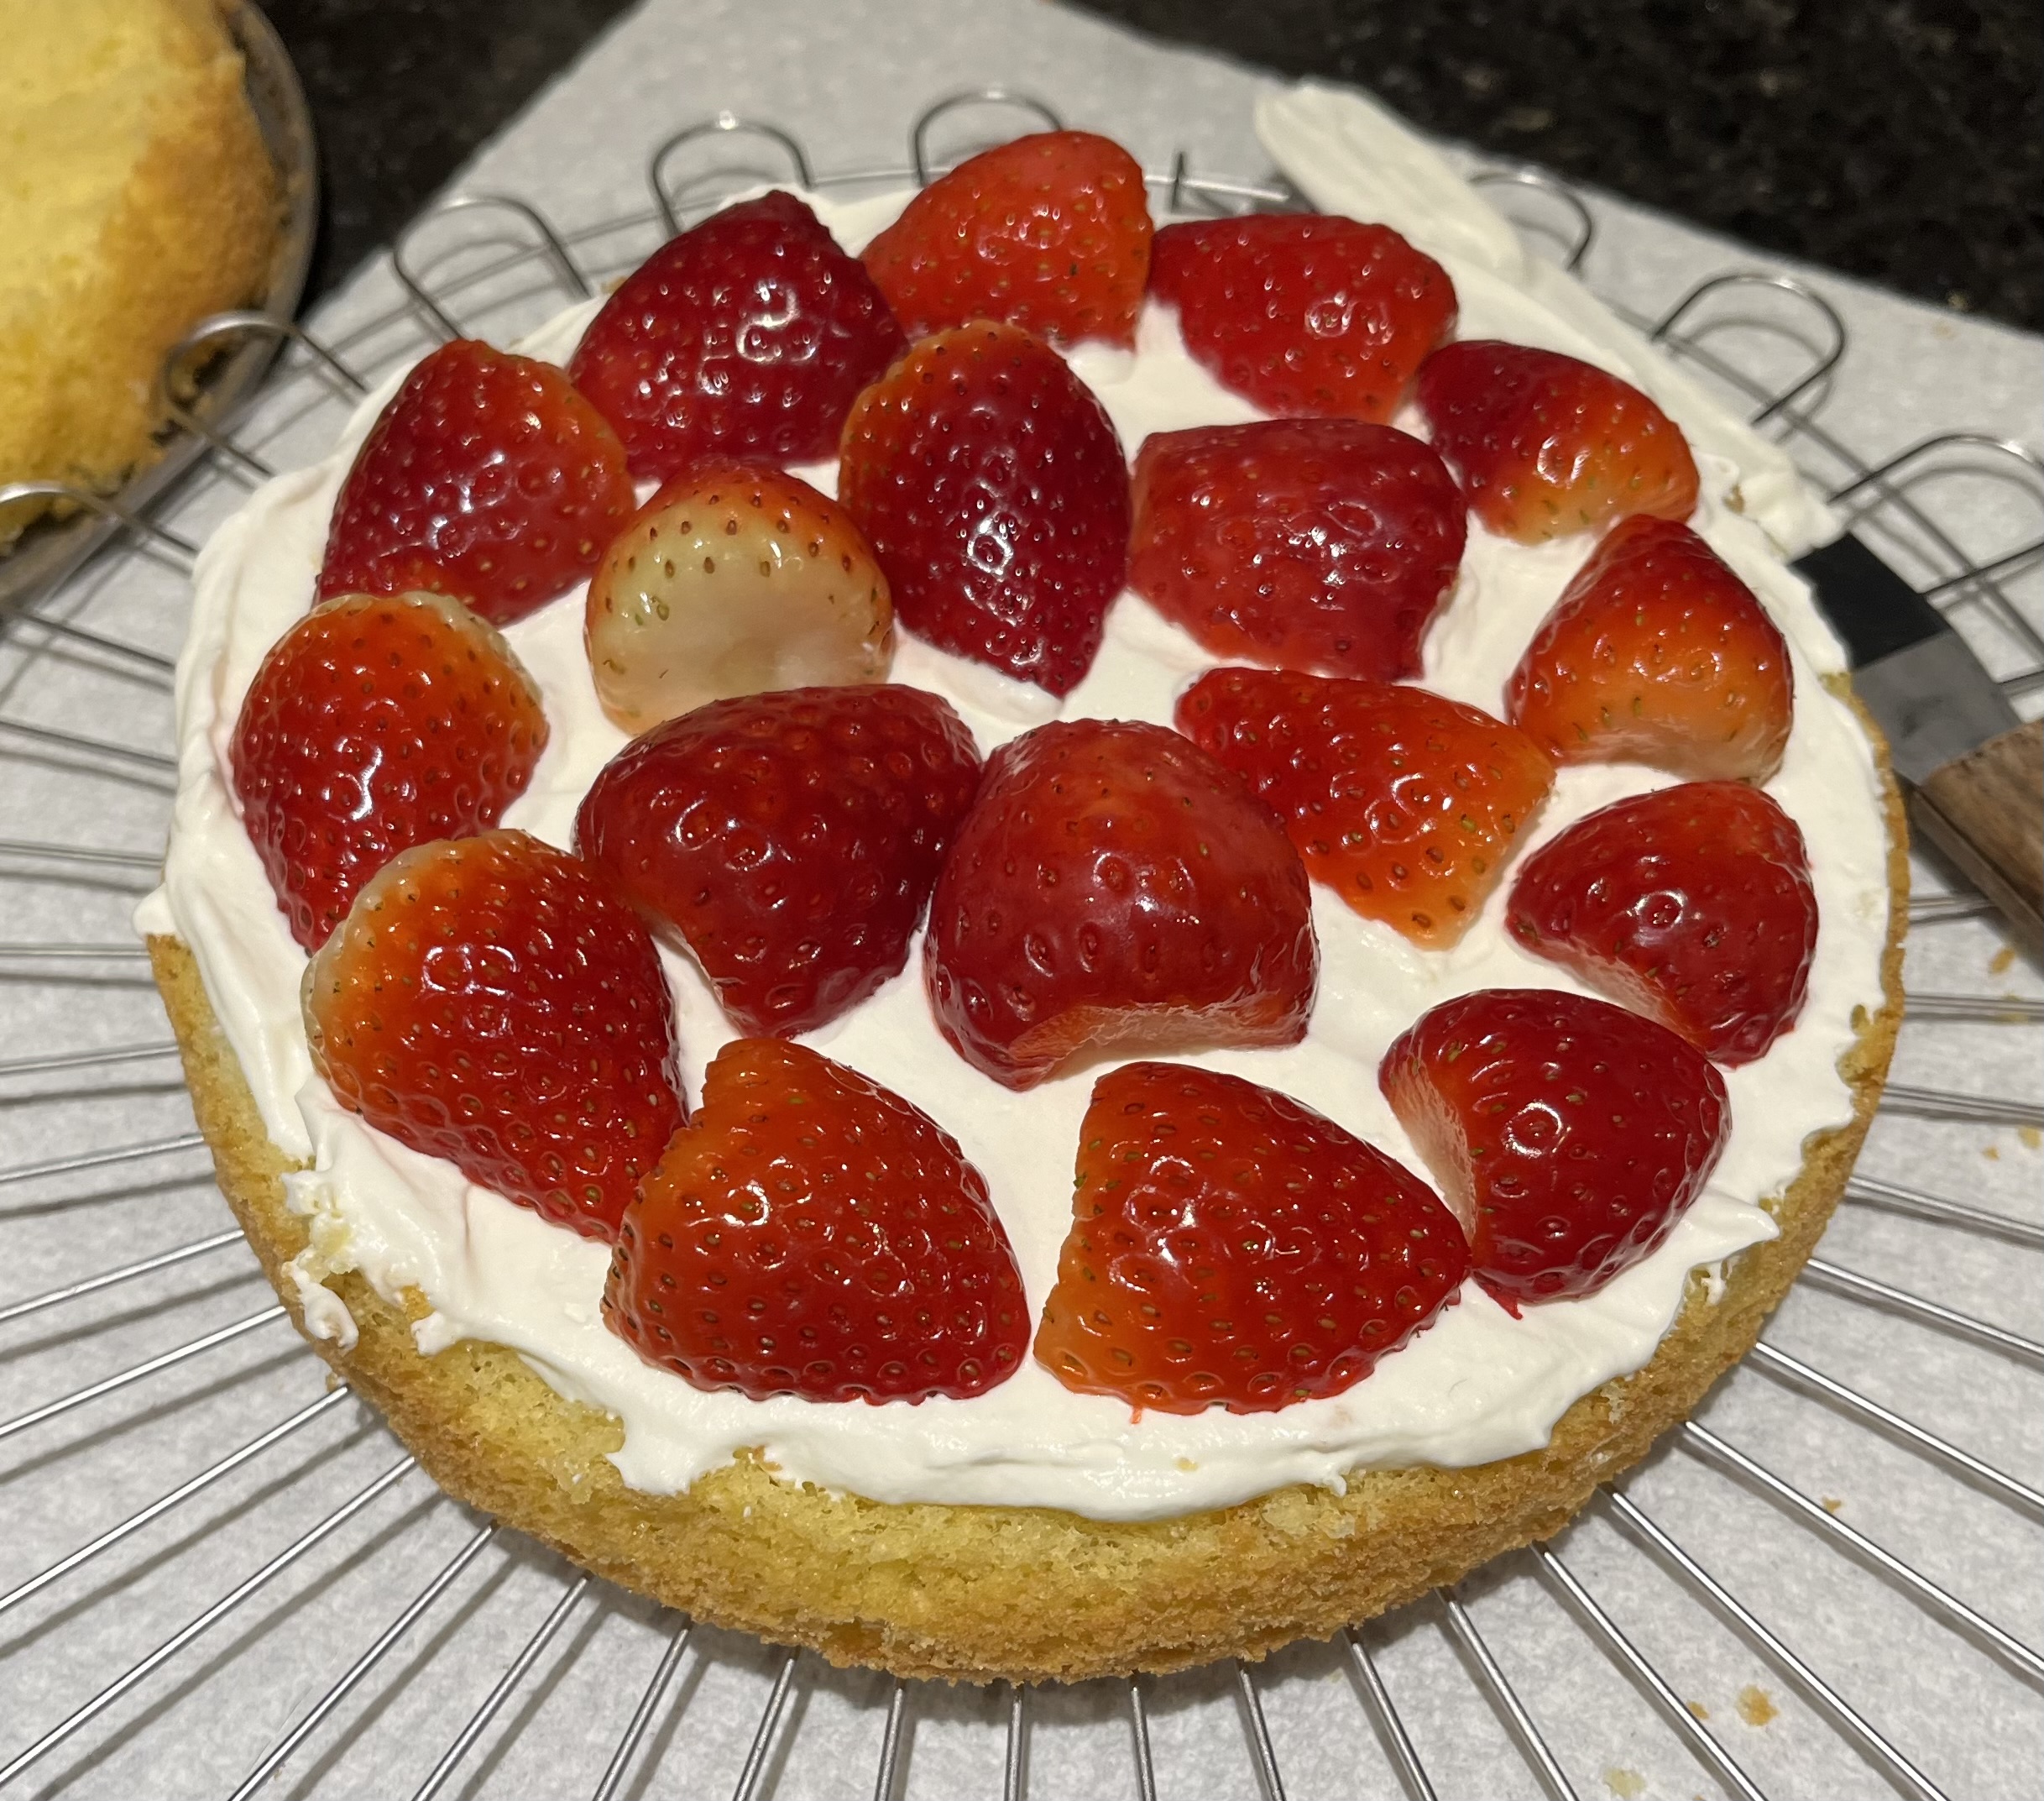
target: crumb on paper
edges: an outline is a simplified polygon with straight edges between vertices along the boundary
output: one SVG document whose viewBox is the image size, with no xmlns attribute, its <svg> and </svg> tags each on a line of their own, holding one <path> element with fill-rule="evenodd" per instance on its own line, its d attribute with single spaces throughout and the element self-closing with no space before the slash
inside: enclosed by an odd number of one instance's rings
<svg viewBox="0 0 2044 1801">
<path fill-rule="evenodd" d="M 1820 1497 L 1821 1504 L 1826 1510 L 1835 1516 L 1841 1511 L 1846 1503 L 1842 1497 L 1826 1495 Z"/>
<path fill-rule="evenodd" d="M 1989 974 L 1998 976 L 2004 973 L 2013 966 L 2016 953 L 2013 946 L 2003 945 L 1989 958 L 1987 966 Z"/>
<path fill-rule="evenodd" d="M 1608 1790 L 1621 1801 L 1636 1801 L 1646 1793 L 1647 1784 L 1645 1778 L 1637 1772 L 1618 1767 L 1607 1767 L 1602 1772 L 1602 1778 Z"/>
<path fill-rule="evenodd" d="M 1700 1721 L 1707 1721 L 1711 1716 L 1708 1708 L 1703 1703 L 1695 1700 L 1687 1700 L 1684 1704 L 1691 1715 Z"/>
<path fill-rule="evenodd" d="M 1999 1161 L 2000 1154 L 1999 1147 L 1991 1144 L 1983 1148 L 1982 1154 L 1987 1160 L 1992 1161 Z"/>
<path fill-rule="evenodd" d="M 2044 1131 L 2035 1126 L 2021 1126 L 2017 1128 L 2018 1138 L 2026 1149 L 2035 1151 L 2044 1146 Z"/>
<path fill-rule="evenodd" d="M 1754 1684 L 1749 1684 L 1740 1689 L 1737 1697 L 1737 1709 L 1741 1719 L 1749 1726 L 1764 1727 L 1779 1715 L 1779 1709 L 1768 1692 Z"/>
</svg>

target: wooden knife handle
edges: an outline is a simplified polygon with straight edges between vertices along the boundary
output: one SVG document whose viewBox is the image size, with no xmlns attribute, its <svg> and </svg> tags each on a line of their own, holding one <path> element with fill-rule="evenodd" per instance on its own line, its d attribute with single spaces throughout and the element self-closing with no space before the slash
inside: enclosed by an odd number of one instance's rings
<svg viewBox="0 0 2044 1801">
<path fill-rule="evenodd" d="M 1973 751 L 1936 770 L 1913 793 L 1911 809 L 1918 825 L 2014 924 L 2020 939 L 2032 955 L 2044 955 L 2044 721 L 2033 721 L 2005 732 Z"/>
</svg>

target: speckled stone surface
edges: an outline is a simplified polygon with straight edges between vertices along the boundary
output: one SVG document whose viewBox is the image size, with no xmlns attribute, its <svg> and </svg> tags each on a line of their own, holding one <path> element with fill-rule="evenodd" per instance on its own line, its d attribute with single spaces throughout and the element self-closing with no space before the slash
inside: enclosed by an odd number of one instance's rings
<svg viewBox="0 0 2044 1801">
<path fill-rule="evenodd" d="M 1290 74 L 1319 74 L 1367 86 L 1424 127 L 1503 156 L 1533 161 L 1752 242 L 1945 304 L 2036 329 L 2044 326 L 2044 40 L 2032 0 L 1075 0 L 1085 11 Z M 328 201 L 314 291 L 332 286 L 421 204 L 457 165 L 630 0 L 270 0 L 268 8 L 305 78 L 325 148 Z"/>
</svg>

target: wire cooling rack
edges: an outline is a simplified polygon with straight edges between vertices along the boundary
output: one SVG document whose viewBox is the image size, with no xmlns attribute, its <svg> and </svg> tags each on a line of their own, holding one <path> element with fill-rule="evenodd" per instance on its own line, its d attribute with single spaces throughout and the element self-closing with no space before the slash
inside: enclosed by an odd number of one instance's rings
<svg viewBox="0 0 2044 1801">
<path fill-rule="evenodd" d="M 2044 1656 L 2023 1636 L 2044 1613 L 2044 1345 L 2031 1335 L 2044 1268 L 2036 1193 L 2038 984 L 1977 900 L 1918 860 L 1908 1023 L 1880 1118 L 1824 1249 L 1753 1354 L 1689 1422 L 1559 1537 L 1332 1642 L 1163 1679 L 985 1691 L 894 1682 L 694 1624 L 595 1580 L 446 1499 L 292 1334 L 215 1193 L 126 912 L 153 881 L 173 792 L 170 683 L 191 549 L 262 475 L 319 456 L 364 385 L 457 330 L 508 338 L 624 270 L 719 196 L 766 177 L 850 193 L 923 178 L 987 101 L 1052 117 L 1039 102 L 991 90 L 940 102 L 916 121 L 910 166 L 822 175 L 786 132 L 724 115 L 676 134 L 651 163 L 651 207 L 564 233 L 515 196 L 463 196 L 413 226 L 392 259 L 404 299 L 317 342 L 297 331 L 259 400 L 127 538 L 0 621 L 0 1790 L 49 1794 L 964 1796 L 1652 1795 L 2016 1795 L 2044 1756 Z M 1962 628 L 2020 704 L 2044 686 L 2038 597 L 2044 469 L 2024 447 L 1954 431 L 1869 467 L 1824 421 L 1860 371 L 1839 313 L 1807 285 L 1773 273 L 1714 274 L 1639 324 L 1745 406 Z M 1570 267 L 1587 266 L 1597 209 L 1536 170 L 1488 170 L 1492 197 Z M 1195 175 L 1184 160 L 1151 181 L 1162 209 L 1186 215 L 1297 204 L 1285 189 Z"/>
</svg>

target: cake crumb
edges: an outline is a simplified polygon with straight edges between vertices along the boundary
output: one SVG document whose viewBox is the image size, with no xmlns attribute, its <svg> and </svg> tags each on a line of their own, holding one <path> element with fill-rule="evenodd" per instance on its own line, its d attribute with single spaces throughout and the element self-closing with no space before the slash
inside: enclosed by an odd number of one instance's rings
<svg viewBox="0 0 2044 1801">
<path fill-rule="evenodd" d="M 1602 1773 L 1604 1782 L 1609 1791 L 1621 1801 L 1636 1801 L 1646 1793 L 1647 1784 L 1644 1777 L 1636 1772 L 1617 1767 L 1607 1767 Z"/>
<path fill-rule="evenodd" d="M 1982 1155 L 1989 1161 L 1999 1161 L 2000 1154 L 1998 1145 L 1989 1144 L 1983 1148 Z"/>
<path fill-rule="evenodd" d="M 1838 1515 L 1842 1510 L 1845 1503 L 1843 1498 L 1826 1495 L 1820 1497 L 1821 1504 L 1827 1512 L 1834 1516 Z"/>
<path fill-rule="evenodd" d="M 2016 954 L 2013 946 L 2003 945 L 1989 958 L 1987 967 L 1990 975 L 2000 976 L 2013 966 Z"/>
<path fill-rule="evenodd" d="M 1699 1701 L 1690 1700 L 1684 1703 L 1687 1709 L 1698 1721 L 1707 1721 L 1711 1716 L 1709 1710 L 1704 1704 Z"/>
<path fill-rule="evenodd" d="M 1749 1726 L 1764 1727 L 1778 1716 L 1779 1710 L 1768 1692 L 1754 1684 L 1749 1684 L 1740 1689 L 1737 1697 L 1737 1708 L 1741 1719 Z"/>
<path fill-rule="evenodd" d="M 2021 1126 L 2017 1128 L 2019 1139 L 2026 1149 L 2034 1151 L 2044 1146 L 2044 1131 L 2035 1126 Z"/>
<path fill-rule="evenodd" d="M 1195 1472 L 1200 1467 L 1196 1461 L 1189 1458 L 1180 1456 L 1174 1460 L 1177 1468 L 1181 1471 L 1187 1473 Z"/>
</svg>

